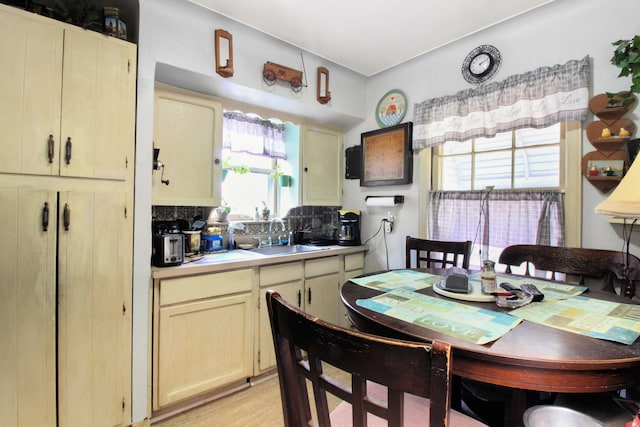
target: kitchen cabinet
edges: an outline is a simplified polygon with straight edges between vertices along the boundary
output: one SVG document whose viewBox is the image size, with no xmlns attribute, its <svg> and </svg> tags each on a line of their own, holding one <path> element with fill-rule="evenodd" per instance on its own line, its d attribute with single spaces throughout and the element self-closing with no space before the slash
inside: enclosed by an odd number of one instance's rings
<svg viewBox="0 0 640 427">
<path fill-rule="evenodd" d="M 0 54 L 7 59 L 0 66 L 3 79 L 0 85 L 6 101 L 0 105 L 0 127 L 6 142 L 0 162 L 0 232 L 7 249 L 0 253 L 0 275 L 4 278 L 0 293 L 0 319 L 3 323 L 3 342 L 0 357 L 3 380 L 0 384 L 0 425 L 23 426 L 130 425 L 131 377 L 131 321 L 133 166 L 135 109 L 136 53 L 135 45 L 0 4 Z M 59 143 L 71 137 L 71 149 Z"/>
<path fill-rule="evenodd" d="M 340 131 L 303 124 L 301 134 L 301 169 L 300 174 L 302 178 L 302 205 L 309 206 L 342 206 L 342 184 L 343 170 L 342 166 L 343 152 L 343 136 Z"/>
<path fill-rule="evenodd" d="M 276 366 L 276 362 L 268 314 L 264 301 L 267 290 L 271 289 L 280 293 L 286 301 L 324 320 L 334 323 L 338 323 L 340 310 L 339 289 L 340 272 L 339 255 L 321 258 L 266 266 L 260 268 L 259 317 L 258 352 L 256 372 L 263 372 Z"/>
<path fill-rule="evenodd" d="M 260 267 L 259 278 L 259 282 L 260 288 L 258 305 L 259 327 L 258 339 L 256 344 L 258 351 L 256 365 L 256 372 L 263 372 L 276 366 L 276 362 L 269 317 L 265 303 L 267 290 L 271 289 L 279 292 L 286 301 L 300 308 L 304 306 L 303 296 L 304 290 L 304 261 L 299 261 Z"/>
<path fill-rule="evenodd" d="M 355 253 L 353 254 L 344 255 L 343 259 L 342 276 L 341 281 L 340 279 L 341 286 L 347 281 L 353 278 L 364 274 L 364 253 Z M 351 323 L 347 316 L 346 308 L 340 300 L 340 312 L 339 317 L 341 326 L 346 327 L 350 327 Z"/>
<path fill-rule="evenodd" d="M 253 299 L 254 268 L 246 268 L 231 271 L 161 280 L 154 285 L 153 366 L 153 411 L 158 410 L 229 384 L 251 377 L 253 373 Z"/>
<path fill-rule="evenodd" d="M 52 20 L 3 6 L 0 15 L 1 40 L 0 48 L 3 58 L 12 58 L 0 63 L 0 90 L 3 94 L 4 102 L 0 104 L 0 127 L 3 131 L 3 137 L 12 144 L 5 144 L 0 162 L 0 172 L 44 175 L 99 178 L 124 180 L 133 164 L 130 148 L 134 105 L 131 101 L 135 83 L 135 45 L 71 26 L 66 26 Z"/>
<path fill-rule="evenodd" d="M 159 149 L 158 158 L 163 166 L 153 172 L 152 189 L 153 205 L 204 206 L 219 206 L 221 201 L 221 188 L 222 166 L 221 156 L 222 146 L 222 108 L 221 104 L 204 95 L 157 84 L 155 90 L 154 148 Z"/>
</svg>

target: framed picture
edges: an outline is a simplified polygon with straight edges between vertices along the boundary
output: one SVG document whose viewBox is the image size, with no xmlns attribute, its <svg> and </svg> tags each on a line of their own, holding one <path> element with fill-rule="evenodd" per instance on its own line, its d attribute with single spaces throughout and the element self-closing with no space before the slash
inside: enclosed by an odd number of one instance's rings
<svg viewBox="0 0 640 427">
<path fill-rule="evenodd" d="M 360 186 L 375 186 L 408 184 L 412 183 L 412 121 L 361 134 L 362 162 Z"/>
</svg>

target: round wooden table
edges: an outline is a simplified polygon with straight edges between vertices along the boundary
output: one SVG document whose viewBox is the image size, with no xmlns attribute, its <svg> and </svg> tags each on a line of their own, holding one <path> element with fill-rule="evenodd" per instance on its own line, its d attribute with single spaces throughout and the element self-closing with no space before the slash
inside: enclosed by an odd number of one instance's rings
<svg viewBox="0 0 640 427">
<path fill-rule="evenodd" d="M 483 382 L 513 388 L 513 393 L 507 393 L 505 405 L 505 425 L 510 426 L 522 425 L 522 415 L 529 404 L 526 391 L 540 391 L 570 393 L 591 393 L 622 389 L 640 383 L 640 339 L 629 345 L 583 336 L 523 320 L 520 324 L 497 340 L 484 345 L 475 344 L 366 309 L 357 305 L 355 301 L 376 296 L 382 292 L 347 281 L 341 288 L 341 297 L 350 319 L 358 329 L 379 335 L 421 341 L 443 340 L 452 344 L 452 370 L 454 375 Z M 608 293 L 590 290 L 585 296 L 624 303 L 634 303 L 630 300 Z M 494 311 L 509 312 L 493 303 L 458 302 Z M 436 293 L 429 287 L 416 292 L 439 298 L 447 298 Z"/>
</svg>

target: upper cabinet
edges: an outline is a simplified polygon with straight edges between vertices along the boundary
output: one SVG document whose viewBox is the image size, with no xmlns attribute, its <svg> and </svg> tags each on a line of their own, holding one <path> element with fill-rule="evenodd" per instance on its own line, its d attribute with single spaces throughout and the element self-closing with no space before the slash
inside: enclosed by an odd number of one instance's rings
<svg viewBox="0 0 640 427">
<path fill-rule="evenodd" d="M 303 124 L 301 139 L 301 168 L 300 175 L 302 179 L 302 205 L 328 206 L 342 206 L 342 179 L 343 135 L 340 131 Z"/>
<path fill-rule="evenodd" d="M 70 26 L 62 26 L 54 21 L 34 15 L 26 17 L 24 13 L 7 8 L 0 16 L 0 50 L 7 59 L 0 64 L 0 90 L 6 98 L 0 105 L 0 125 L 4 130 L 3 138 L 14 143 L 5 144 L 0 161 L 0 172 L 39 175 L 52 175 L 125 180 L 128 167 L 134 167 L 129 148 L 121 141 L 127 141 L 134 128 L 135 108 L 127 101 L 135 87 L 136 75 L 135 45 L 93 32 Z"/>
<path fill-rule="evenodd" d="M 152 191 L 153 205 L 202 206 L 218 206 L 220 202 L 222 165 L 221 153 L 222 147 L 222 106 L 206 96 L 157 84 L 155 92 L 154 149 L 159 150 L 153 172 Z"/>
</svg>

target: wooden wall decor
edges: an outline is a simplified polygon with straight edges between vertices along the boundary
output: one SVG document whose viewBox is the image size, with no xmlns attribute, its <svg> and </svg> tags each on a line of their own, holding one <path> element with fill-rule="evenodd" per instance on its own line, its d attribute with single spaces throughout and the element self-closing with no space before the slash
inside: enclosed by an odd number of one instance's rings
<svg viewBox="0 0 640 427">
<path fill-rule="evenodd" d="M 636 102 L 624 106 L 610 103 L 610 98 L 605 94 L 600 94 L 595 96 L 590 100 L 589 107 L 592 112 L 599 120 L 594 121 L 588 125 L 586 131 L 587 137 L 597 150 L 587 153 L 583 156 L 581 168 L 583 174 L 588 181 L 602 192 L 605 193 L 616 187 L 623 177 L 629 165 L 628 155 L 625 145 L 635 130 L 635 124 L 630 120 L 623 117 Z"/>
<path fill-rule="evenodd" d="M 319 103 L 324 104 L 328 103 L 331 99 L 331 94 L 329 88 L 329 70 L 324 67 L 318 67 L 317 72 L 317 99 Z"/>
<path fill-rule="evenodd" d="M 233 62 L 233 46 L 231 33 L 221 29 L 216 29 L 215 32 L 216 67 L 216 72 L 224 78 L 232 77 L 234 73 Z"/>
<path fill-rule="evenodd" d="M 301 92 L 303 85 L 302 80 L 303 72 L 295 69 L 271 62 L 265 62 L 263 69 L 263 79 L 266 84 L 270 86 L 274 85 L 277 80 L 288 82 L 293 92 Z"/>
</svg>

